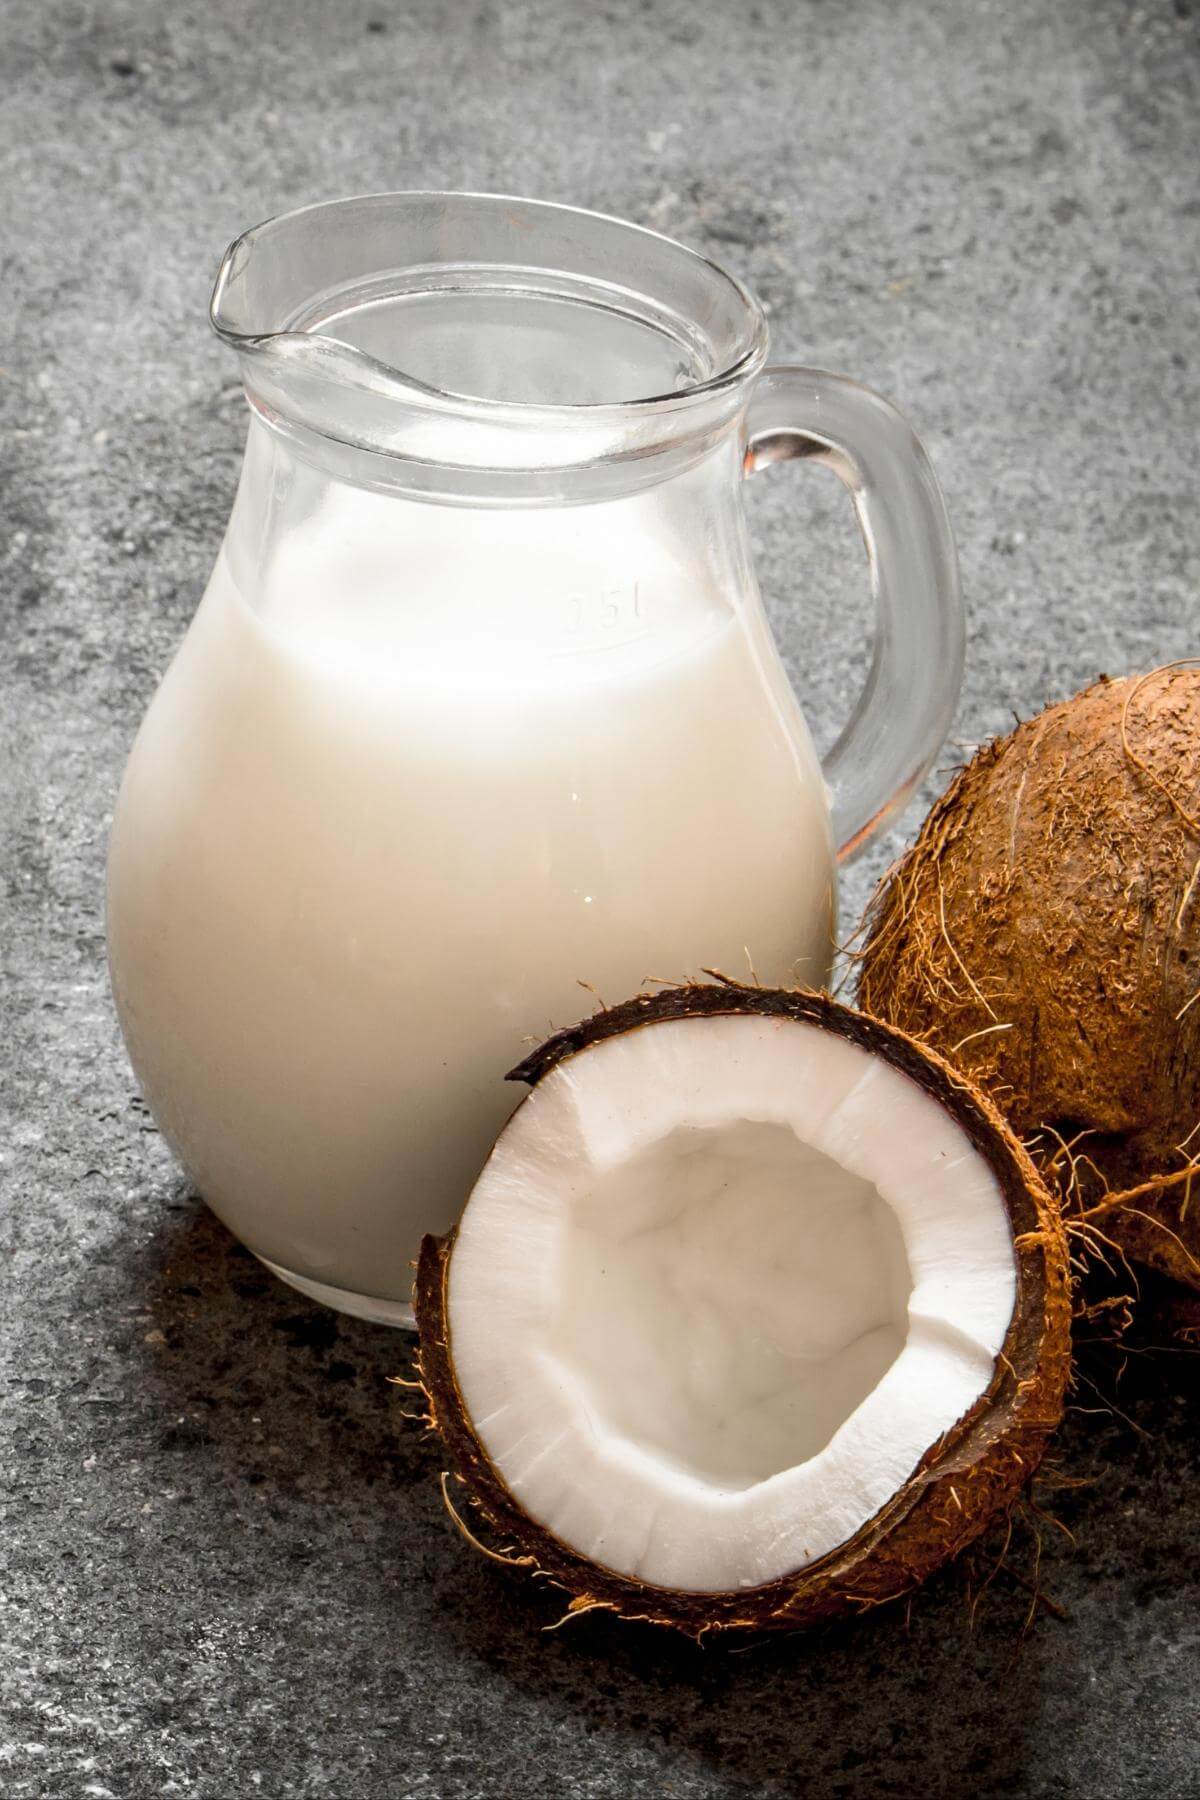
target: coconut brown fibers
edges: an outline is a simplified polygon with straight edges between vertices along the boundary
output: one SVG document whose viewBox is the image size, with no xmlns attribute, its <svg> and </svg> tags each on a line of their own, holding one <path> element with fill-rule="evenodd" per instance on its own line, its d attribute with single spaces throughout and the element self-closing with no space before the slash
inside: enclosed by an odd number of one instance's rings
<svg viewBox="0 0 1200 1800">
<path fill-rule="evenodd" d="M 1069 1209 L 1084 1213 L 1127 1256 L 1200 1289 L 1200 1172 L 1188 1174 L 1200 1146 L 1200 668 L 1175 665 L 1142 677 L 1100 681 L 978 752 L 935 806 L 917 841 L 871 904 L 858 997 L 864 1009 L 934 1046 L 987 1090 L 1057 1183 Z"/>
</svg>

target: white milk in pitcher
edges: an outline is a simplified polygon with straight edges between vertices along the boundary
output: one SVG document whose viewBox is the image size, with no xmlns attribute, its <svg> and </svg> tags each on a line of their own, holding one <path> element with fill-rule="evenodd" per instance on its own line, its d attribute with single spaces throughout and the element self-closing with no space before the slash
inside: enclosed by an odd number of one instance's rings
<svg viewBox="0 0 1200 1800">
<path fill-rule="evenodd" d="M 501 1079 L 538 1039 L 653 978 L 674 981 L 711 966 L 772 983 L 824 978 L 833 930 L 829 826 L 820 769 L 753 602 L 700 588 L 655 539 L 625 547 L 637 579 L 597 589 L 589 576 L 603 563 L 604 508 L 537 513 L 535 555 L 521 562 L 521 513 L 473 515 L 413 504 L 400 544 L 385 554 L 373 529 L 372 496 L 342 490 L 282 541 L 251 604 L 223 552 L 193 624 L 149 712 L 130 762 L 113 829 L 108 922 L 114 986 L 131 1054 L 157 1118 L 206 1199 L 253 1251 L 299 1276 L 357 1295 L 406 1302 L 421 1234 L 449 1227 L 503 1120 L 525 1091 Z M 447 530 L 460 532 L 458 557 L 447 557 Z"/>
</svg>

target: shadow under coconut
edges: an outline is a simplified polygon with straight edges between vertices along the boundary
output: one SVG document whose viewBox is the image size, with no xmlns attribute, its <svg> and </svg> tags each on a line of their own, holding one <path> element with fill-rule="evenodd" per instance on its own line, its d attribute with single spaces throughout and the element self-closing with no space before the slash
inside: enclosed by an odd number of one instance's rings
<svg viewBox="0 0 1200 1800">
<path fill-rule="evenodd" d="M 1200 1361 L 1134 1356 L 1116 1385 L 1111 1366 L 1093 1365 L 1088 1376 L 1123 1409 L 1117 1417 L 1083 1383 L 1031 1506 L 1016 1517 L 1005 1567 L 988 1577 L 1005 1545 L 1002 1528 L 986 1538 L 975 1555 L 935 1576 L 911 1601 L 813 1632 L 700 1647 L 595 1612 L 564 1622 L 562 1598 L 478 1558 L 462 1574 L 476 1596 L 465 1623 L 442 1615 L 438 1629 L 454 1635 L 456 1652 L 498 1672 L 522 1695 L 536 1693 L 554 1712 L 582 1712 L 594 1733 L 619 1733 L 662 1748 L 653 1761 L 661 1780 L 683 1760 L 721 1771 L 731 1786 L 770 1795 L 943 1795 L 1188 1794 L 1159 1762 L 1166 1712 L 1189 1718 L 1195 1694 L 1162 1695 L 1175 1650 L 1194 1643 L 1200 1600 L 1196 1444 L 1200 1439 Z M 1138 1764 L 1158 1770 L 1145 1787 L 1137 1783 Z M 971 1598 L 987 1582 L 973 1614 Z"/>
<path fill-rule="evenodd" d="M 484 1565 L 463 1572 L 475 1595 L 466 1624 L 442 1614 L 437 1629 L 452 1636 L 456 1652 L 498 1673 L 522 1696 L 534 1695 L 553 1713 L 582 1715 L 591 1734 L 642 1742 L 646 1755 L 647 1791 L 691 1792 L 684 1773 L 690 1764 L 721 1773 L 731 1792 L 855 1796 L 1029 1792 L 1023 1773 L 1038 1726 L 1047 1658 L 1057 1652 L 1035 1636 L 1018 1651 L 1029 1598 L 1022 1592 L 990 1596 L 985 1618 L 972 1632 L 967 1594 L 958 1572 L 932 1581 L 906 1614 L 904 1606 L 803 1634 L 694 1644 L 641 1625 L 590 1614 L 560 1624 L 566 1600 L 532 1591 L 518 1578 Z M 673 1773 L 679 1790 L 665 1785 Z"/>
<path fill-rule="evenodd" d="M 331 1770 L 339 1767 L 336 1732 L 305 1698 L 323 1682 L 322 1705 L 391 1733 L 394 1763 L 378 1766 L 378 1779 L 396 1779 L 409 1735 L 450 1704 L 467 1762 L 496 1796 L 577 1791 L 582 1754 L 606 1772 L 594 1793 L 874 1795 L 1102 1792 L 1115 1729 L 1139 1728 L 1138 1644 L 1161 1602 L 1181 1618 L 1200 1601 L 1200 1535 L 1161 1517 L 1164 1495 L 1191 1509 L 1187 1477 L 1200 1434 L 1200 1385 L 1177 1365 L 1141 1358 L 1121 1395 L 1138 1428 L 1082 1412 L 1069 1421 L 1057 1450 L 1058 1468 L 1084 1484 L 1057 1491 L 1052 1506 L 1081 1544 L 1045 1524 L 1040 1583 L 1072 1618 L 1043 1616 L 1021 1644 L 1031 1596 L 1020 1581 L 998 1573 L 971 1623 L 964 1571 L 946 1571 L 904 1605 L 808 1634 L 702 1647 L 594 1613 L 562 1623 L 564 1598 L 484 1559 L 460 1541 L 441 1505 L 438 1444 L 404 1415 L 414 1399 L 385 1378 L 412 1372 L 408 1336 L 335 1316 L 282 1287 L 183 1189 L 166 1226 L 143 1253 L 134 1273 L 154 1328 L 146 1336 L 142 1379 L 157 1431 L 145 1452 L 189 1504 L 188 1530 L 162 1580 L 202 1584 L 203 1606 L 271 1620 L 270 1653 L 289 1696 L 277 1725 L 287 1755 L 306 1742 Z M 1098 1667 L 1121 1666 L 1127 1685 L 1104 1713 L 1083 1710 Z M 1022 1525 L 1013 1540 L 1012 1566 L 1031 1572 L 1033 1538 Z M 339 1778 L 346 1800 L 381 1789 Z M 252 1754 L 262 1761 L 262 1730 L 255 1727 Z M 228 1749 L 238 1767 L 237 1722 Z"/>
</svg>

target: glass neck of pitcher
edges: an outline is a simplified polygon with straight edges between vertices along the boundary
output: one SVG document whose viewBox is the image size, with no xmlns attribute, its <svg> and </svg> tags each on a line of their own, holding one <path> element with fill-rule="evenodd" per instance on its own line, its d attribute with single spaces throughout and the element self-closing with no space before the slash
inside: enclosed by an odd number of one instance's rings
<svg viewBox="0 0 1200 1800">
<path fill-rule="evenodd" d="M 321 430 L 318 419 L 298 402 L 294 385 L 283 395 L 257 371 L 245 388 L 257 424 L 277 441 L 285 457 L 342 486 L 413 501 L 469 508 L 571 507 L 623 499 L 670 483 L 740 439 L 745 397 L 684 420 L 655 419 L 652 433 L 641 420 L 611 420 L 587 447 L 570 427 L 555 418 L 542 423 L 537 449 L 547 460 L 538 466 L 464 460 L 465 438 L 473 456 L 484 450 L 477 421 L 465 422 L 444 412 L 415 424 L 402 454 Z M 505 446 L 495 445 L 497 458 Z"/>
<path fill-rule="evenodd" d="M 386 485 L 364 483 L 321 459 L 298 454 L 295 439 L 255 417 L 251 424 L 241 480 L 222 558 L 236 589 L 265 623 L 286 636 L 307 639 L 322 661 L 353 655 L 385 680 L 388 670 L 424 671 L 434 689 L 452 673 L 455 685 L 521 681 L 532 670 L 547 671 L 546 657 L 565 657 L 573 680 L 583 666 L 609 676 L 673 653 L 753 604 L 754 590 L 739 499 L 741 446 L 734 430 L 657 481 L 598 497 L 593 491 L 552 505 L 450 505 Z"/>
</svg>

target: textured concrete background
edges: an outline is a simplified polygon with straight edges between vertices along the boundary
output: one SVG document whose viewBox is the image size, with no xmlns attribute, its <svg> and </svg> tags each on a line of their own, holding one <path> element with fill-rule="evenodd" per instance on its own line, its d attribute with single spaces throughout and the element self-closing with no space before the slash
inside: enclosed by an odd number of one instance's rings
<svg viewBox="0 0 1200 1800">
<path fill-rule="evenodd" d="M 1077 1485 L 1044 1496 L 1078 1543 L 1046 1526 L 1042 1577 L 1070 1620 L 1045 1617 L 1017 1655 L 1027 1593 L 998 1574 L 971 1630 L 958 1577 L 937 1581 L 911 1609 L 741 1655 L 676 1647 L 589 1618 L 544 1636 L 557 1608 L 465 1552 L 440 1510 L 436 1454 L 401 1417 L 405 1340 L 309 1308 L 269 1280 L 187 1193 L 139 1103 L 115 1032 L 102 963 L 101 871 L 109 812 L 129 738 L 198 597 L 234 489 L 244 422 L 233 368 L 203 322 L 211 276 L 223 244 L 247 223 L 312 198 L 390 186 L 483 187 L 575 200 L 654 224 L 709 250 L 748 278 L 770 304 L 776 353 L 847 369 L 894 396 L 927 438 L 948 493 L 973 617 L 969 673 L 957 738 L 970 744 L 1103 669 L 1117 672 L 1197 650 L 1197 408 L 1200 59 L 1189 0 L 700 4 L 621 0 L 483 4 L 209 0 L 203 6 L 12 0 L 0 6 L 3 309 L 0 330 L 0 711 L 2 1331 L 0 1790 L 10 1796 L 386 1796 L 883 1795 L 1194 1796 L 1200 1792 L 1200 1401 L 1194 1369 L 1165 1357 L 1138 1363 L 1115 1419 L 1082 1386 L 1058 1463 Z M 865 585 L 844 500 L 826 478 L 791 469 L 753 483 L 749 498 L 772 617 L 826 742 L 861 670 Z M 885 844 L 848 886 L 849 915 L 893 846 Z M 1034 1520 L 1018 1525 L 1014 1556 L 1029 1571 Z"/>
</svg>

